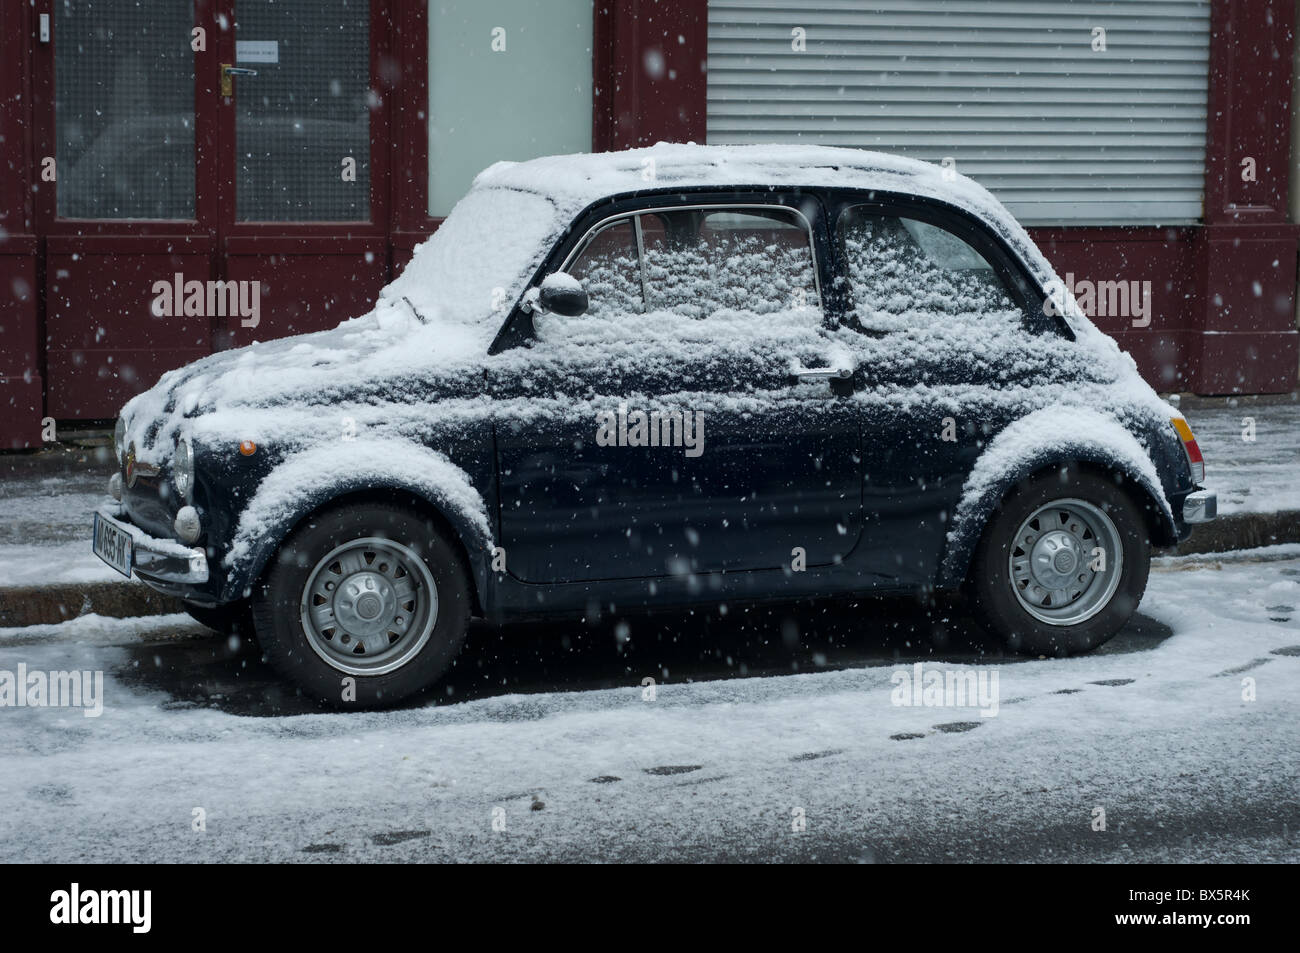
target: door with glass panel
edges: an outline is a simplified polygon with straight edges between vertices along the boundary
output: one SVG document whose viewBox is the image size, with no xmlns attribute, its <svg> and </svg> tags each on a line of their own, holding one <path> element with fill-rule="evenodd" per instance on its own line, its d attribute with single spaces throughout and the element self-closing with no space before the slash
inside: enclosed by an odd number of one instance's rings
<svg viewBox="0 0 1300 953">
<path fill-rule="evenodd" d="M 385 202 L 374 161 L 384 151 L 371 145 L 385 141 L 384 103 L 375 74 L 384 20 L 377 0 L 226 0 L 229 28 L 219 35 L 220 210 L 220 262 L 226 278 L 257 285 L 261 304 L 259 322 L 228 322 L 218 335 L 218 347 L 321 329 L 368 309 L 387 277 Z"/>
<path fill-rule="evenodd" d="M 222 64 L 223 99 L 234 114 L 234 222 L 242 223 L 370 222 L 370 0 L 235 0 L 233 11 L 234 62 Z"/>
<path fill-rule="evenodd" d="M 41 127 L 36 130 L 42 182 L 36 201 L 46 244 L 47 354 L 51 414 L 57 417 L 111 417 L 126 399 L 153 383 L 162 372 L 224 347 L 326 327 L 368 308 L 387 277 L 383 183 L 376 180 L 376 157 L 386 132 L 382 97 L 373 76 L 384 22 L 381 0 L 94 0 L 36 0 L 49 11 L 49 34 L 33 46 Z M 195 283 L 233 285 L 243 297 L 204 294 L 202 307 L 188 293 Z"/>
<path fill-rule="evenodd" d="M 32 46 L 39 183 L 36 196 L 38 227 L 45 238 L 48 413 L 57 418 L 111 417 L 125 400 L 152 382 L 164 371 L 210 352 L 210 326 L 206 316 L 158 304 L 161 282 L 207 281 L 213 277 L 216 201 L 214 151 L 204 147 L 205 108 L 195 27 L 210 13 L 205 2 L 140 3 L 133 0 L 37 0 L 45 25 Z"/>
<path fill-rule="evenodd" d="M 582 283 L 589 297 L 588 311 L 574 319 L 548 315 L 538 321 L 530 376 L 543 391 L 560 396 L 565 409 L 496 428 L 501 536 L 513 575 L 526 582 L 552 583 L 770 569 L 788 566 L 798 546 L 810 568 L 840 562 L 860 534 L 861 459 L 856 406 L 813 373 L 797 384 L 795 368 L 825 368 L 831 359 L 820 298 L 812 221 L 785 205 L 732 205 L 722 196 L 698 206 L 660 208 L 581 227 L 563 269 Z"/>
</svg>

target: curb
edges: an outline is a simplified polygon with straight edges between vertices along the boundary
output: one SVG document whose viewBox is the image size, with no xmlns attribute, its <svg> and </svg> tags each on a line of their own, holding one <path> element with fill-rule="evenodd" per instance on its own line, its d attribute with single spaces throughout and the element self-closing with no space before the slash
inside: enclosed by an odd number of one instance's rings
<svg viewBox="0 0 1300 953">
<path fill-rule="evenodd" d="M 45 624 L 56 624 L 90 613 L 113 617 L 130 617 L 168 614 L 185 611 L 180 600 L 156 592 L 139 581 L 107 582 L 0 588 L 0 629 Z"/>
<path fill-rule="evenodd" d="M 1164 555 L 1186 555 L 1200 553 L 1216 553 L 1289 543 L 1300 543 L 1300 510 L 1285 510 L 1275 512 L 1234 514 L 1194 528 L 1192 537 L 1176 546 L 1158 551 Z"/>
<path fill-rule="evenodd" d="M 168 614 L 184 611 L 181 600 L 158 593 L 138 581 L 126 581 L 0 588 L 0 628 L 60 623 L 90 613 L 119 618 Z M 1186 555 L 1200 553 L 1218 553 L 1286 543 L 1300 543 L 1300 510 L 1269 513 L 1236 514 L 1196 527 L 1191 538 L 1175 547 L 1155 551 L 1153 555 Z"/>
</svg>

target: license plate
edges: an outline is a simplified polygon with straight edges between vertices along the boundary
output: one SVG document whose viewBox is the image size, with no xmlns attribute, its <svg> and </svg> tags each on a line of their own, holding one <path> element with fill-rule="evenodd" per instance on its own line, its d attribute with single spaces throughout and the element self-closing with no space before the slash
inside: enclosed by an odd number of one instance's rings
<svg viewBox="0 0 1300 953">
<path fill-rule="evenodd" d="M 123 526 L 110 518 L 97 513 L 94 518 L 93 549 L 94 554 L 120 573 L 130 578 L 132 571 L 133 547 L 132 536 Z"/>
</svg>

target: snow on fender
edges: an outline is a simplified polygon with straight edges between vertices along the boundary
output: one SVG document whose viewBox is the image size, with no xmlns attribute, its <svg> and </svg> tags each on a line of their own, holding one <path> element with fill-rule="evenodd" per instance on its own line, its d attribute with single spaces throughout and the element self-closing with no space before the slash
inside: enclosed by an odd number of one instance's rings
<svg viewBox="0 0 1300 953">
<path fill-rule="evenodd" d="M 966 566 L 993 507 L 1018 480 L 1047 465 L 1068 460 L 1088 461 L 1120 469 L 1141 486 L 1160 507 L 1163 518 L 1172 525 L 1173 515 L 1150 455 L 1134 435 L 1113 417 L 1079 406 L 1055 405 L 1036 410 L 1004 428 L 981 454 L 964 485 L 949 533 L 940 577 L 946 581 L 958 581 L 964 577 Z"/>
<path fill-rule="evenodd" d="M 340 495 L 360 489 L 379 488 L 406 490 L 433 503 L 462 535 L 471 533 L 478 539 L 463 539 L 472 561 L 476 543 L 488 553 L 493 545 L 486 504 L 464 471 L 442 454 L 405 441 L 359 439 L 326 446 L 319 446 L 290 456 L 267 476 L 241 515 L 229 550 L 222 563 L 231 569 L 230 579 L 250 578 L 260 570 L 290 528 L 307 514 Z"/>
</svg>

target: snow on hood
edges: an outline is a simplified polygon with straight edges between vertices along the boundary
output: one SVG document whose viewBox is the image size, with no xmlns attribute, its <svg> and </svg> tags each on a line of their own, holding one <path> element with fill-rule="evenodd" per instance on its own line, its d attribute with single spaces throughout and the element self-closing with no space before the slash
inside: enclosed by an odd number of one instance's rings
<svg viewBox="0 0 1300 953">
<path fill-rule="evenodd" d="M 434 235 L 419 245 L 401 275 L 381 291 L 374 309 L 333 329 L 274 340 L 214 354 L 164 375 L 154 387 L 132 399 L 122 411 L 141 460 L 164 464 L 182 428 L 241 434 L 255 440 L 259 434 L 249 410 L 275 408 L 281 434 L 310 429 L 318 408 L 333 406 L 360 393 L 401 390 L 403 381 L 416 375 L 455 378 L 472 374 L 532 274 L 567 224 L 551 201 L 534 194 L 490 187 L 473 189 L 454 209 Z M 290 409 L 303 415 L 295 421 Z"/>
</svg>

